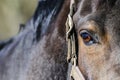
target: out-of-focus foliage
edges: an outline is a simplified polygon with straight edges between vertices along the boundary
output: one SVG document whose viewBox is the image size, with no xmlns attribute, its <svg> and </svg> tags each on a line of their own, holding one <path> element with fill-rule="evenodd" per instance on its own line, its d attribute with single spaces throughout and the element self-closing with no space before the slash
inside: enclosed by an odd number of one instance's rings
<svg viewBox="0 0 120 80">
<path fill-rule="evenodd" d="M 0 40 L 8 39 L 13 36 L 17 34 L 19 29 L 19 24 L 23 23 L 24 24 L 31 18 L 34 12 L 37 5 L 37 1 L 39 0 L 0 0 Z"/>
</svg>

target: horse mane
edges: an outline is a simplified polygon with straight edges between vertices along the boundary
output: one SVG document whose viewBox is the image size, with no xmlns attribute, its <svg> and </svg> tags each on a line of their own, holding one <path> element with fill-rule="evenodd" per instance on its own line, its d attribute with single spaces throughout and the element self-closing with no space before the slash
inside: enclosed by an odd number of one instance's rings
<svg viewBox="0 0 120 80">
<path fill-rule="evenodd" d="M 46 32 L 48 28 L 50 23 L 55 19 L 61 9 L 62 3 L 63 5 L 64 0 L 51 0 L 53 1 L 49 0 L 40 0 L 34 15 L 33 18 L 33 22 L 34 26 L 36 29 L 36 35 L 37 33 L 36 38 L 38 40 L 39 40 L 41 35 L 42 37 Z"/>
<path fill-rule="evenodd" d="M 59 15 L 60 12 L 61 14 L 61 9 L 64 7 L 63 2 L 66 0 L 39 0 L 37 8 L 32 18 L 26 24 L 19 33 L 19 34 L 14 37 L 13 37 L 11 42 L 8 41 L 8 42 L 1 43 L 0 45 L 2 48 L 0 51 L 0 80 L 10 80 L 8 79 L 14 80 L 18 79 L 27 80 L 32 80 L 33 77 L 36 80 L 40 80 L 38 79 L 45 80 L 51 79 L 54 80 L 58 79 L 61 80 L 65 80 L 67 72 L 67 67 L 65 49 L 65 40 L 63 40 L 63 37 L 58 37 L 57 34 L 58 36 L 56 29 L 52 30 L 53 28 L 57 28 L 59 27 L 55 25 L 51 25 L 58 19 L 58 17 L 62 18 Z M 53 39 L 51 41 L 48 39 L 52 37 L 47 35 L 51 29 L 52 32 L 51 31 L 50 35 L 55 34 L 55 39 L 51 38 Z M 67 14 L 67 13 L 68 12 L 64 13 Z M 63 24 L 65 23 L 60 23 Z M 53 41 L 52 43 L 50 42 Z M 27 78 L 29 79 L 24 79 Z"/>
<path fill-rule="evenodd" d="M 12 44 L 13 38 L 9 39 L 11 40 L 4 41 L 0 41 L 0 50 L 2 50 L 5 46 L 10 44 L 11 42 Z"/>
<path fill-rule="evenodd" d="M 27 42 L 28 39 L 26 38 L 24 36 L 32 36 L 31 42 L 30 43 L 38 42 L 42 36 L 44 36 L 46 33 L 49 26 L 50 28 L 49 24 L 51 24 L 54 19 L 55 19 L 59 12 L 61 8 L 64 1 L 65 0 L 51 0 L 53 1 L 49 0 L 39 0 L 38 3 L 38 5 L 35 11 L 35 12 L 32 17 L 26 24 L 27 25 L 22 26 L 24 25 L 21 26 L 20 24 L 20 29 L 18 34 L 15 36 L 11 38 L 6 41 L 1 41 L 0 44 L 0 51 L 5 48 L 5 47 L 10 45 L 14 42 L 20 40 L 18 41 L 22 40 L 23 37 L 24 37 L 24 40 L 25 41 Z M 23 46 L 25 46 L 24 44 Z"/>
</svg>

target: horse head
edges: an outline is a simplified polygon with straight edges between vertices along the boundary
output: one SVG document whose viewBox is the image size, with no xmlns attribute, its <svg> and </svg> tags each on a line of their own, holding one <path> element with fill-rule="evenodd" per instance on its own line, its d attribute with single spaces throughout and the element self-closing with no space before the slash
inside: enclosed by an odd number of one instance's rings
<svg viewBox="0 0 120 80">
<path fill-rule="evenodd" d="M 84 76 L 86 80 L 119 80 L 120 78 L 120 38 L 120 14 L 120 0 L 75 0 L 75 9 L 74 7 L 75 12 L 73 16 L 73 20 L 75 25 L 76 35 L 77 33 L 78 45 L 78 66 Z"/>
</svg>

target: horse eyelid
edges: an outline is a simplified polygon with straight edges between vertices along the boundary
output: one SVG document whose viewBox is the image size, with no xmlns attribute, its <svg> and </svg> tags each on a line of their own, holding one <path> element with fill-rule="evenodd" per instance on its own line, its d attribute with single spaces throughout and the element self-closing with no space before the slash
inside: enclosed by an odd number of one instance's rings
<svg viewBox="0 0 120 80">
<path fill-rule="evenodd" d="M 99 39 L 97 33 L 96 33 L 92 31 L 84 30 L 80 30 L 79 34 L 82 35 L 80 34 L 86 33 L 92 37 L 93 43 L 94 44 L 95 43 L 99 43 Z M 86 44 L 85 41 L 84 43 Z"/>
</svg>

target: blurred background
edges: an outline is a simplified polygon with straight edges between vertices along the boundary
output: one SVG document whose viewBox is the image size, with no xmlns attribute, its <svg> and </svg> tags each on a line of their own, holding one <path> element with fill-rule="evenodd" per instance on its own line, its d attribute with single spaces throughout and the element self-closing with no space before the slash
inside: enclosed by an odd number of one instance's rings
<svg viewBox="0 0 120 80">
<path fill-rule="evenodd" d="M 18 33 L 19 29 L 19 25 L 21 24 L 25 24 L 32 16 L 36 8 L 37 4 L 37 1 L 39 0 L 0 0 L 0 42 L 1 40 L 5 40 L 9 39 L 9 38 L 14 36 Z"/>
</svg>

